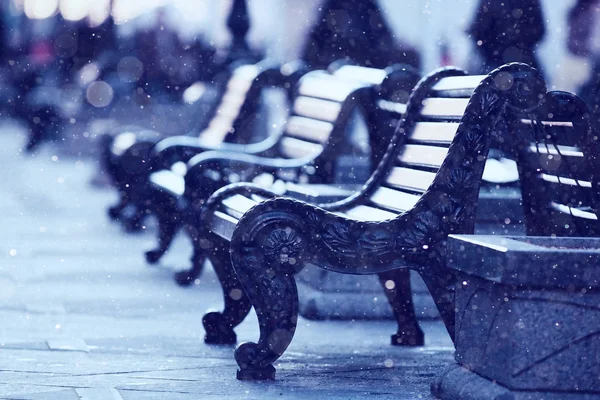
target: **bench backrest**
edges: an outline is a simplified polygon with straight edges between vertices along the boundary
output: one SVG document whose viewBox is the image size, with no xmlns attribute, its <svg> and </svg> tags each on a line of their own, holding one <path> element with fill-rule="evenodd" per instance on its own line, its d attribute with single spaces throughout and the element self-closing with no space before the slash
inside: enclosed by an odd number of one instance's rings
<svg viewBox="0 0 600 400">
<path fill-rule="evenodd" d="M 439 241 L 444 241 L 450 233 L 473 233 L 480 186 L 489 149 L 494 139 L 516 134 L 505 129 L 506 122 L 511 121 L 524 110 L 537 109 L 546 93 L 545 83 L 537 71 L 524 64 L 508 64 L 484 76 L 467 76 L 460 70 L 447 68 L 424 77 L 412 93 L 407 106 L 407 111 L 392 140 L 389 148 L 375 172 L 359 193 L 339 203 L 326 207 L 333 211 L 339 210 L 350 217 L 365 221 L 391 219 L 403 236 L 395 239 L 395 246 L 421 246 L 426 244 L 430 247 Z M 382 240 L 388 233 L 381 232 Z"/>
<path fill-rule="evenodd" d="M 539 236 L 598 236 L 600 232 L 600 223 L 596 212 L 598 205 L 597 188 L 594 182 L 595 161 L 599 154 L 598 138 L 594 137 L 589 110 L 583 101 L 573 94 L 562 92 L 549 92 L 544 105 L 538 112 L 525 115 L 517 120 L 515 129 L 520 129 L 527 140 L 521 145 L 517 155 L 527 234 Z"/>
<path fill-rule="evenodd" d="M 381 120 L 374 106 L 376 100 L 381 94 L 382 89 L 392 85 L 387 83 L 393 78 L 395 84 L 409 91 L 418 79 L 418 72 L 411 70 L 405 73 L 399 78 L 396 73 L 397 70 L 407 71 L 404 66 L 395 66 L 386 70 L 358 67 L 349 68 L 345 66 L 332 74 L 321 70 L 308 73 L 300 79 L 297 85 L 291 110 L 278 145 L 278 155 L 283 158 L 304 159 L 311 162 L 312 181 L 323 181 L 326 176 L 332 176 L 336 159 L 343 147 L 349 122 L 355 111 L 360 111 L 367 121 Z M 389 141 L 390 133 L 379 127 L 369 129 L 371 143 L 374 148 L 380 143 Z"/>
<path fill-rule="evenodd" d="M 202 142 L 214 145 L 218 145 L 223 142 L 248 143 L 252 141 L 261 103 L 261 92 L 268 87 L 275 87 L 288 88 L 294 84 L 297 78 L 295 72 L 285 76 L 280 67 L 270 62 L 265 61 L 257 64 L 249 64 L 238 66 L 228 75 L 218 101 L 214 103 L 209 113 L 210 119 L 206 128 L 201 131 L 199 136 Z"/>
<path fill-rule="evenodd" d="M 398 151 L 398 156 L 384 168 L 390 169 L 381 180 L 379 187 L 372 191 L 364 205 L 349 212 L 354 218 L 365 219 L 393 218 L 395 215 L 412 209 L 420 198 L 429 188 L 448 153 L 448 149 L 454 138 L 472 93 L 485 76 L 465 76 L 444 77 L 433 86 L 423 101 L 423 105 L 416 116 L 414 128 L 409 132 L 399 132 L 400 137 L 404 135 L 404 141 L 396 143 L 402 148 Z M 391 107 L 391 103 L 381 105 Z"/>
</svg>

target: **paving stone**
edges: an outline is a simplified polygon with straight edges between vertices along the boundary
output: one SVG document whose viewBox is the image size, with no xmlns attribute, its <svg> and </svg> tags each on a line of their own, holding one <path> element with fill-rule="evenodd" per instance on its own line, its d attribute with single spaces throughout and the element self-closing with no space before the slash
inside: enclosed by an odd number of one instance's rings
<svg viewBox="0 0 600 400">
<path fill-rule="evenodd" d="M 56 388 L 55 390 L 36 393 L 15 394 L 14 396 L 4 397 L 0 398 L 0 399 L 5 400 L 80 400 L 80 398 L 74 389 L 66 389 Z M 48 388 L 40 388 L 40 390 L 48 390 Z"/>
</svg>

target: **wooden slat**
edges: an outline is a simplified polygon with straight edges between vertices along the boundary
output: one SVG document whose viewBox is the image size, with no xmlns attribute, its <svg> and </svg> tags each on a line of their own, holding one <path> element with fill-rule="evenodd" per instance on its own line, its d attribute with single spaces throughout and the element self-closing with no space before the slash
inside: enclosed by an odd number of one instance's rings
<svg viewBox="0 0 600 400">
<path fill-rule="evenodd" d="M 313 202 L 314 201 L 334 201 L 341 200 L 350 196 L 361 189 L 361 185 L 341 185 L 339 186 L 335 184 L 305 184 L 289 182 L 285 182 L 285 194 L 288 196 L 305 201 Z"/>
<path fill-rule="evenodd" d="M 284 157 L 293 158 L 310 158 L 315 157 L 320 154 L 323 150 L 323 146 L 318 144 L 311 143 L 290 137 L 283 137 L 280 141 L 280 152 Z"/>
<path fill-rule="evenodd" d="M 377 102 L 377 106 L 382 110 L 400 115 L 400 116 L 405 114 L 407 109 L 407 105 L 403 103 L 394 102 L 387 100 L 380 100 Z"/>
<path fill-rule="evenodd" d="M 325 144 L 328 140 L 333 129 L 333 123 L 297 116 L 293 116 L 288 119 L 285 130 L 286 133 L 295 137 Z"/>
<path fill-rule="evenodd" d="M 232 121 L 236 118 L 238 117 L 240 109 L 242 104 L 240 102 L 237 106 L 232 104 L 227 104 L 222 102 L 219 107 L 217 111 L 217 115 L 216 117 L 220 116 L 226 118 L 227 118 Z"/>
<path fill-rule="evenodd" d="M 432 89 L 435 91 L 472 90 L 476 88 L 487 75 L 467 75 L 465 76 L 459 76 L 447 77 L 442 79 L 435 84 Z"/>
<path fill-rule="evenodd" d="M 382 83 L 386 76 L 386 71 L 381 69 L 371 68 L 358 66 L 346 65 L 341 67 L 333 73 L 337 77 L 341 77 L 347 79 L 351 79 L 371 84 L 378 85 Z"/>
<path fill-rule="evenodd" d="M 381 221 L 395 218 L 397 214 L 376 208 L 362 205 L 360 205 L 346 211 L 344 215 L 361 221 Z"/>
<path fill-rule="evenodd" d="M 256 78 L 261 71 L 259 67 L 255 64 L 246 64 L 235 68 L 233 72 L 233 76 L 238 78 L 243 79 L 250 81 Z"/>
<path fill-rule="evenodd" d="M 222 212 L 216 211 L 213 215 L 211 222 L 211 229 L 213 233 L 227 240 L 231 240 L 234 230 L 238 221 L 237 219 Z"/>
<path fill-rule="evenodd" d="M 542 180 L 546 181 L 546 182 L 559 184 L 571 186 L 576 186 L 584 188 L 591 188 L 592 186 L 591 181 L 580 180 L 576 180 L 571 178 L 561 177 L 553 175 L 542 173 L 541 176 Z"/>
<path fill-rule="evenodd" d="M 244 65 L 235 69 L 231 77 L 228 82 L 227 87 L 227 92 L 246 93 L 249 89 L 256 78 L 260 72 L 259 68 L 255 65 Z"/>
<path fill-rule="evenodd" d="M 598 220 L 597 216 L 592 212 L 582 210 L 553 202 L 551 202 L 551 207 L 560 212 L 567 214 L 572 215 L 576 217 L 592 220 Z"/>
<path fill-rule="evenodd" d="M 542 144 L 538 145 L 531 145 L 528 150 L 533 153 L 543 154 L 560 155 L 567 157 L 572 157 L 583 158 L 584 156 L 582 151 L 575 147 L 558 145 L 559 146 L 551 145 L 547 145 Z"/>
<path fill-rule="evenodd" d="M 136 143 L 136 134 L 133 132 L 124 132 L 117 135 L 114 140 L 111 147 L 111 152 L 116 155 L 119 156 L 123 155 L 130 147 Z"/>
<path fill-rule="evenodd" d="M 415 142 L 429 143 L 450 144 L 454 138 L 460 123 L 454 122 L 418 122 L 409 138 Z"/>
<path fill-rule="evenodd" d="M 386 179 L 388 185 L 402 189 L 407 189 L 412 191 L 425 192 L 430 186 L 436 175 L 435 173 L 402 167 L 394 167 Z"/>
<path fill-rule="evenodd" d="M 422 116 L 434 118 L 446 118 L 459 119 L 463 116 L 470 98 L 428 98 L 423 101 L 423 106 L 421 112 Z"/>
<path fill-rule="evenodd" d="M 409 144 L 404 146 L 404 150 L 399 157 L 400 162 L 406 165 L 418 166 L 439 169 L 447 154 L 448 150 L 447 148 L 441 147 Z"/>
<path fill-rule="evenodd" d="M 573 123 L 569 121 L 541 121 L 542 125 L 546 126 L 555 127 L 573 127 Z M 528 119 L 521 119 L 521 123 L 528 125 L 532 125 L 532 120 Z"/>
<path fill-rule="evenodd" d="M 217 146 L 221 144 L 225 139 L 231 128 L 232 124 L 232 120 L 227 117 L 223 116 L 217 116 L 217 118 L 212 119 L 208 127 L 199 134 L 200 140 L 207 145 L 212 146 Z"/>
<path fill-rule="evenodd" d="M 534 168 L 540 168 L 542 172 L 561 177 L 582 180 L 591 180 L 591 176 L 593 171 L 585 155 L 578 149 L 574 147 L 564 146 L 560 146 L 560 156 L 556 148 L 551 147 L 547 148 L 543 146 L 539 146 L 536 150 L 536 146 L 531 146 L 528 152 L 525 156 L 526 163 Z"/>
<path fill-rule="evenodd" d="M 220 107 L 229 107 L 234 108 L 239 110 L 246 99 L 246 95 L 238 93 L 228 92 L 223 97 L 221 101 Z"/>
<path fill-rule="evenodd" d="M 177 174 L 170 170 L 163 170 L 152 173 L 149 177 L 149 181 L 154 185 L 160 188 L 160 189 L 168 191 L 177 196 L 183 196 L 185 189 L 185 181 L 183 176 Z"/>
<path fill-rule="evenodd" d="M 245 95 L 251 87 L 253 80 L 233 76 L 229 81 L 227 85 L 226 93 L 235 93 Z"/>
<path fill-rule="evenodd" d="M 381 187 L 374 192 L 370 199 L 371 202 L 383 208 L 390 210 L 401 212 L 407 211 L 413 208 L 421 196 L 415 195 L 384 187 Z"/>
<path fill-rule="evenodd" d="M 355 82 L 345 80 L 337 79 L 329 75 L 323 75 L 319 76 L 309 76 L 302 78 L 299 85 L 298 92 L 300 95 L 330 100 L 337 102 L 343 102 L 349 94 L 361 87 L 362 85 Z"/>
<path fill-rule="evenodd" d="M 223 200 L 222 203 L 227 214 L 236 218 L 241 218 L 244 213 L 257 204 L 257 202 L 246 197 L 238 194 L 230 197 Z"/>
<path fill-rule="evenodd" d="M 330 122 L 335 122 L 341 110 L 341 103 L 309 97 L 299 96 L 294 102 L 293 111 L 298 115 L 302 116 Z"/>
</svg>

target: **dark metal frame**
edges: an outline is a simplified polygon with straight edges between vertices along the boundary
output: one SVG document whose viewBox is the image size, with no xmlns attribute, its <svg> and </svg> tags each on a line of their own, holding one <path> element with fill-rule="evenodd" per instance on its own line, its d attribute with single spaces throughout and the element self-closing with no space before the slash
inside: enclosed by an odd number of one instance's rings
<svg viewBox="0 0 600 400">
<path fill-rule="evenodd" d="M 492 138 L 505 132 L 505 122 L 517 113 L 527 112 L 538 108 L 546 91 L 544 80 L 538 72 L 523 64 L 510 64 L 491 72 L 474 91 L 447 156 L 428 191 L 424 193 L 413 209 L 390 220 L 379 222 L 362 222 L 334 214 L 364 203 L 382 183 L 402 148 L 404 137 L 412 131 L 418 119 L 422 103 L 437 81 L 445 77 L 463 75 L 462 70 L 446 69 L 424 78 L 411 94 L 407 112 L 378 168 L 359 193 L 338 203 L 313 205 L 287 198 L 277 198 L 262 202 L 243 215 L 233 231 L 230 243 L 212 233 L 210 226 L 215 208 L 225 198 L 237 193 L 274 196 L 263 189 L 243 184 L 231 185 L 220 190 L 211 197 L 204 209 L 199 241 L 208 245 L 201 257 L 209 257 L 224 289 L 225 310 L 220 313 L 209 313 L 203 318 L 207 342 L 226 342 L 236 337 L 232 329 L 244 319 L 252 305 L 258 316 L 260 331 L 259 343 L 244 343 L 236 351 L 235 356 L 239 366 L 238 379 L 273 379 L 275 370 L 273 364 L 283 353 L 293 338 L 298 316 L 298 297 L 294 276 L 308 263 L 336 272 L 352 274 L 385 274 L 383 278 L 401 282 L 406 280 L 407 268 L 416 269 L 426 282 L 450 335 L 454 336 L 453 272 L 444 269 L 445 241 L 449 234 L 473 232 L 476 208 L 483 169 Z M 404 310 L 401 304 L 394 310 L 401 315 Z M 387 292 L 393 304 L 395 294 Z M 399 327 L 399 335 L 405 334 L 403 327 Z"/>
<path fill-rule="evenodd" d="M 521 145 L 511 146 L 516 159 L 519 171 L 527 235 L 534 236 L 583 236 L 587 237 L 600 235 L 600 221 L 580 217 L 571 213 L 559 211 L 552 206 L 552 200 L 561 197 L 562 202 L 576 209 L 582 204 L 591 208 L 587 210 L 599 216 L 600 206 L 597 177 L 594 171 L 598 170 L 598 156 L 600 148 L 588 106 L 578 97 L 570 92 L 548 92 L 543 109 L 537 113 L 526 116 L 533 122 L 532 129 L 526 131 Z M 532 145 L 546 151 L 554 151 L 559 154 L 554 156 L 561 165 L 561 170 L 574 184 L 564 182 L 552 183 L 540 178 L 541 172 L 554 173 L 542 164 L 541 158 L 548 157 L 531 150 Z M 583 159 L 570 164 L 569 157 L 561 157 L 561 146 L 569 146 L 577 149 L 583 153 Z M 573 123 L 573 128 L 545 127 L 541 122 L 545 120 L 568 121 Z M 581 187 L 583 181 L 591 182 L 592 188 Z M 513 129 L 519 129 L 517 121 Z"/>
</svg>

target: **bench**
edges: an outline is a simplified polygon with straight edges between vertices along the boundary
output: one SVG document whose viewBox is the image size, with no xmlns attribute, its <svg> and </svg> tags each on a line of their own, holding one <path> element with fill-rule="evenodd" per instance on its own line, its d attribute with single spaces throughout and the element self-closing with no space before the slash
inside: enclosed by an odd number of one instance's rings
<svg viewBox="0 0 600 400">
<path fill-rule="evenodd" d="M 408 268 L 418 270 L 429 288 L 451 337 L 454 333 L 453 274 L 443 269 L 445 242 L 449 234 L 472 233 L 482 173 L 492 137 L 509 133 L 501 122 L 515 114 L 537 107 L 546 91 L 544 81 L 536 71 L 523 64 L 508 64 L 485 76 L 467 76 L 457 69 L 445 69 L 424 78 L 414 90 L 408 103 L 406 115 L 399 126 L 383 159 L 370 179 L 359 192 L 340 202 L 314 205 L 283 197 L 270 199 L 275 193 L 256 186 L 236 183 L 217 191 L 207 202 L 198 226 L 203 257 L 209 257 L 223 288 L 225 307 L 223 312 L 212 312 L 205 315 L 203 321 L 207 342 L 230 342 L 236 339 L 234 329 L 254 306 L 261 329 L 259 343 L 246 343 L 237 348 L 235 356 L 239 366 L 238 379 L 273 379 L 275 370 L 272 364 L 281 356 L 293 338 L 298 316 L 298 300 L 294 276 L 308 263 L 329 270 L 349 274 L 378 274 L 398 321 L 398 331 L 391 340 L 399 344 L 410 343 L 422 335 L 414 317 L 406 305 L 410 294 L 403 285 L 408 281 Z"/>
<path fill-rule="evenodd" d="M 128 230 L 139 230 L 144 215 L 140 206 L 140 193 L 144 193 L 148 175 L 150 154 L 158 142 L 163 146 L 190 144 L 195 145 L 202 145 L 206 148 L 218 148 L 226 142 L 248 142 L 256 125 L 255 117 L 260 106 L 260 94 L 265 87 L 288 87 L 293 84 L 303 69 L 299 65 L 280 68 L 267 60 L 257 64 L 246 64 L 234 66 L 228 73 L 224 73 L 221 77 L 223 89 L 219 90 L 218 100 L 212 106 L 208 113 L 209 117 L 208 123 L 198 132 L 193 132 L 184 137 L 174 137 L 165 142 L 159 132 L 148 130 L 126 129 L 112 139 L 105 141 L 103 163 L 113 184 L 118 190 L 120 198 L 117 204 L 109 208 L 110 219 L 123 219 Z M 199 91 L 191 86 L 184 95 L 192 101 L 199 96 L 188 91 Z M 133 208 L 133 216 L 127 219 L 123 213 L 128 208 Z M 177 154 L 185 162 L 184 154 Z"/>
<path fill-rule="evenodd" d="M 300 79 L 296 89 L 291 114 L 276 141 L 268 140 L 270 145 L 253 155 L 248 152 L 206 152 L 193 157 L 188 163 L 182 175 L 170 169 L 155 168 L 149 178 L 150 188 L 146 197 L 148 206 L 159 222 L 159 234 L 158 247 L 146 253 L 147 260 L 151 263 L 157 262 L 168 249 L 175 235 L 182 226 L 186 227 L 195 246 L 191 269 L 177 274 L 176 281 L 183 285 L 188 285 L 196 279 L 203 268 L 196 254 L 203 252 L 202 243 L 198 242 L 195 227 L 204 203 L 213 192 L 232 181 L 255 181 L 268 185 L 275 181 L 300 198 L 325 198 L 331 201 L 349 196 L 348 190 L 327 185 L 304 187 L 306 183 L 331 183 L 335 174 L 335 162 L 342 152 L 350 119 L 360 107 L 368 122 L 372 121 L 377 110 L 372 106 L 378 87 L 385 93 L 389 91 L 408 90 L 418 79 L 416 72 L 401 66 L 395 66 L 386 70 L 362 69 L 363 76 L 358 80 L 351 80 L 321 71 L 310 72 Z M 372 144 L 387 143 L 392 131 L 383 125 L 370 130 Z M 163 166 L 164 150 L 159 143 L 154 165 Z M 376 145 L 372 152 L 376 160 L 380 155 L 380 150 Z M 206 158 L 210 160 L 210 166 L 205 163 Z"/>
<path fill-rule="evenodd" d="M 598 171 L 596 159 L 600 153 L 598 138 L 594 133 L 589 110 L 583 101 L 575 95 L 563 92 L 550 92 L 543 111 L 519 120 L 518 124 L 527 126 L 530 133 L 529 140 L 520 146 L 517 155 L 527 235 L 538 236 L 596 237 L 600 235 L 600 224 L 598 218 L 599 202 L 597 184 L 594 180 L 594 171 Z"/>
</svg>

